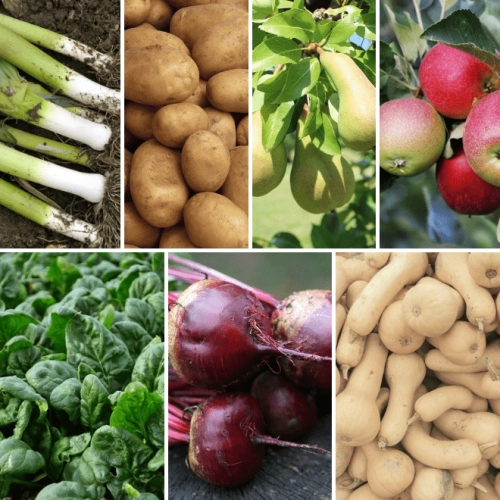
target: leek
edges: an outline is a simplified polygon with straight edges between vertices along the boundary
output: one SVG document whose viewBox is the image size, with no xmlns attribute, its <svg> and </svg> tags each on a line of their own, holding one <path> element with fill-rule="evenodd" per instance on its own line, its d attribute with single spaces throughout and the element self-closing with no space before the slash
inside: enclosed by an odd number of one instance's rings
<svg viewBox="0 0 500 500">
<path fill-rule="evenodd" d="M 107 125 L 90 121 L 48 100 L 44 99 L 32 91 L 29 83 L 22 81 L 15 67 L 11 64 L 0 59 L 0 112 L 10 116 L 36 125 L 56 133 L 85 144 L 97 150 L 104 150 L 111 137 L 112 131 Z"/>
<path fill-rule="evenodd" d="M 102 241 L 95 226 L 91 224 L 76 218 L 57 208 L 53 207 L 4 180 L 0 179 L 0 204 L 26 218 L 42 226 L 76 240 L 85 243 L 91 247 L 96 247 L 101 246 Z"/>
<path fill-rule="evenodd" d="M 106 190 L 106 178 L 100 174 L 80 172 L 34 157 L 16 150 L 0 142 L 0 171 L 33 182 L 49 187 L 77 195 L 93 203 L 98 203 L 102 201 Z"/>
<path fill-rule="evenodd" d="M 72 145 L 56 141 L 35 135 L 12 127 L 3 123 L 0 127 L 0 141 L 5 142 L 33 151 L 54 157 L 66 161 L 79 164 L 85 166 L 89 166 L 89 156 L 82 149 Z"/>
<path fill-rule="evenodd" d="M 89 106 L 116 113 L 120 111 L 120 93 L 99 84 L 68 68 L 18 34 L 0 25 L 0 57 L 4 59 L 38 80 L 48 85 L 59 92 Z"/>
<path fill-rule="evenodd" d="M 114 64 L 114 58 L 85 45 L 72 39 L 38 26 L 1 14 L 0 15 L 0 25 L 9 29 L 32 43 L 73 58 L 88 65 L 97 71 L 104 71 Z"/>
</svg>

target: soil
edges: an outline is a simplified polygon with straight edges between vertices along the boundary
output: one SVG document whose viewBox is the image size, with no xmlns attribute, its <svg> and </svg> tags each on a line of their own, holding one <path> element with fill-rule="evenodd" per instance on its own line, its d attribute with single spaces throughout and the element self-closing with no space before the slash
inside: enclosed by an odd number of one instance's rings
<svg viewBox="0 0 500 500">
<path fill-rule="evenodd" d="M 68 36 L 101 51 L 112 55 L 116 62 L 109 72 L 96 72 L 87 66 L 71 59 L 51 52 L 52 56 L 84 75 L 114 89 L 120 89 L 120 0 L 1 0 L 0 13 L 9 15 Z M 36 187 L 66 211 L 74 216 L 97 225 L 103 239 L 102 248 L 116 248 L 120 246 L 120 116 L 107 116 L 106 121 L 113 131 L 112 144 L 101 154 L 96 157 L 92 170 L 108 175 L 108 194 L 101 210 L 96 211 L 93 205 L 78 197 L 38 186 Z M 51 245 L 68 248 L 82 248 L 86 245 L 48 230 L 0 206 L 0 248 L 44 248 Z M 16 127 L 58 140 L 64 140 L 42 130 L 33 128 L 19 121 Z M 83 167 L 69 165 L 73 168 L 89 171 Z M 6 180 L 13 181 L 8 175 L 0 174 Z M 55 161 L 47 157 L 48 161 Z"/>
</svg>

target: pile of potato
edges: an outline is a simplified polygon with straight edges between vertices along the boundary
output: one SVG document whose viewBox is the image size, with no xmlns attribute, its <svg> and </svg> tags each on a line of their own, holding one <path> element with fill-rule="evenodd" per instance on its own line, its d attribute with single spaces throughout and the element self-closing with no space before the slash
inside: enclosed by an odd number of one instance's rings
<svg viewBox="0 0 500 500">
<path fill-rule="evenodd" d="M 125 99 L 125 247 L 196 248 L 248 248 L 248 243 L 248 23 L 248 0 L 216 0 L 209 3 L 204 0 L 125 0 Z"/>
<path fill-rule="evenodd" d="M 336 500 L 364 500 L 390 499 L 399 500 L 500 500 L 500 252 L 463 252 L 446 251 L 437 253 L 413 252 L 336 253 L 336 378 Z"/>
</svg>

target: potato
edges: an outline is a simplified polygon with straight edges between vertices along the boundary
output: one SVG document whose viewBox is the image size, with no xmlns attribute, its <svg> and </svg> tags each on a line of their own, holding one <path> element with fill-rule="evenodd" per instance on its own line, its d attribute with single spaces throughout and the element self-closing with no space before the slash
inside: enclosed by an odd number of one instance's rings
<svg viewBox="0 0 500 500">
<path fill-rule="evenodd" d="M 131 164 L 131 162 L 133 154 L 127 149 L 125 149 L 124 173 L 124 188 L 125 200 L 130 200 L 130 192 L 129 179 Z"/>
<path fill-rule="evenodd" d="M 137 137 L 143 141 L 153 138 L 153 132 L 152 125 L 153 119 L 156 113 L 160 108 L 156 106 L 149 106 L 129 101 L 125 106 L 124 120 L 126 129 L 127 129 L 136 137 Z"/>
<path fill-rule="evenodd" d="M 192 56 L 198 66 L 200 74 L 203 78 L 207 80 L 212 76 L 218 73 L 232 69 L 247 69 L 249 60 L 248 55 L 248 17 L 244 16 L 218 23 L 205 30 L 194 44 L 192 50 Z"/>
<path fill-rule="evenodd" d="M 248 217 L 245 212 L 238 207 L 229 199 L 219 194 L 210 192 L 196 193 L 189 199 L 184 209 L 184 223 L 190 240 L 199 247 L 204 248 L 248 248 Z"/>
<path fill-rule="evenodd" d="M 173 226 L 181 221 L 183 208 L 189 197 L 189 189 L 183 178 L 181 168 L 181 155 L 179 151 L 168 148 L 154 139 L 150 139 L 139 146 L 133 155 L 130 176 L 130 190 L 133 201 L 140 215 L 153 226 L 161 228 Z"/>
<path fill-rule="evenodd" d="M 124 147 L 132 152 L 140 145 L 141 141 L 141 140 L 133 135 L 129 130 L 125 128 L 124 133 Z"/>
<path fill-rule="evenodd" d="M 126 27 L 131 26 L 136 26 L 144 22 L 149 12 L 150 8 L 150 0 L 125 0 L 124 11 L 124 21 Z"/>
<path fill-rule="evenodd" d="M 195 90 L 199 82 L 199 73 L 195 62 L 187 55 L 179 51 L 160 45 L 154 45 L 146 47 L 138 48 L 125 51 L 125 98 L 143 104 L 154 106 L 162 106 L 182 101 L 190 96 Z"/>
<path fill-rule="evenodd" d="M 217 191 L 223 184 L 228 174 L 230 167 L 230 157 L 229 153 L 221 139 L 211 132 L 202 130 L 190 135 L 186 141 L 182 150 L 182 172 L 189 187 L 196 192 L 208 191 L 213 192 Z"/>
<path fill-rule="evenodd" d="M 249 178 L 248 169 L 249 164 L 248 159 L 249 150 L 248 146 L 238 146 L 230 151 L 230 169 L 225 181 L 219 192 L 226 197 L 235 203 L 240 208 L 248 214 L 248 176 Z"/>
<path fill-rule="evenodd" d="M 209 130 L 220 138 L 223 142 L 228 150 L 233 149 L 236 145 L 236 128 L 234 118 L 230 113 L 218 110 L 212 107 L 204 108 L 210 120 L 210 125 Z"/>
<path fill-rule="evenodd" d="M 164 30 L 168 28 L 172 17 L 174 13 L 174 10 L 170 4 L 165 0 L 150 0 L 151 4 L 149 12 L 146 18 L 145 22 L 151 24 L 156 28 L 160 30 Z"/>
<path fill-rule="evenodd" d="M 195 132 L 202 130 L 208 130 L 210 123 L 208 116 L 204 110 L 195 104 L 189 103 L 177 103 L 160 108 L 154 116 L 152 124 L 152 130 L 155 138 L 164 145 L 174 148 L 182 148 L 188 137 Z"/>
<path fill-rule="evenodd" d="M 173 15 L 170 25 L 170 32 L 183 40 L 187 47 L 191 50 L 195 42 L 206 29 L 220 22 L 247 15 L 247 12 L 238 6 L 223 4 L 204 4 L 180 9 Z"/>
<path fill-rule="evenodd" d="M 215 74 L 207 83 L 207 98 L 212 106 L 223 111 L 241 113 L 248 113 L 248 69 L 234 69 Z"/>
<path fill-rule="evenodd" d="M 142 218 L 131 201 L 124 204 L 124 231 L 125 243 L 131 245 L 143 248 L 149 248 L 156 247 L 162 230 L 151 225 Z"/>
<path fill-rule="evenodd" d="M 199 248 L 189 239 L 185 227 L 181 223 L 170 228 L 166 228 L 162 231 L 160 239 L 159 248 Z"/>
<path fill-rule="evenodd" d="M 169 2 L 174 8 L 178 9 L 186 7 L 198 5 L 215 4 L 228 4 L 237 6 L 244 9 L 248 11 L 248 0 L 169 0 Z"/>
<path fill-rule="evenodd" d="M 186 102 L 190 103 L 195 104 L 201 107 L 206 107 L 210 105 L 206 96 L 206 87 L 207 83 L 206 80 L 200 78 L 198 86 L 195 90 L 193 94 L 182 102 Z"/>
<path fill-rule="evenodd" d="M 163 45 L 180 51 L 190 56 L 190 51 L 182 40 L 175 35 L 162 31 L 157 30 L 155 27 L 147 23 L 140 24 L 141 25 L 125 30 L 124 36 L 125 50 L 129 50 L 154 45 Z"/>
<path fill-rule="evenodd" d="M 249 121 L 248 115 L 244 117 L 243 117 L 238 124 L 236 131 L 237 140 L 237 144 L 240 146 L 244 146 L 248 145 L 248 119 Z"/>
</svg>

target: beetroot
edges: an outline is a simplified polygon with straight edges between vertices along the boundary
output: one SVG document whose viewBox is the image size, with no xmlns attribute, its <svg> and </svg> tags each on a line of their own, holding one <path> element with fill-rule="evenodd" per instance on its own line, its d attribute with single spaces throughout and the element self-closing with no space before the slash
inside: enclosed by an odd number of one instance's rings
<svg viewBox="0 0 500 500">
<path fill-rule="evenodd" d="M 331 356 L 332 350 L 332 292 L 324 290 L 307 290 L 294 293 L 281 302 L 272 315 L 272 322 L 275 339 L 290 342 L 292 346 L 306 353 L 312 353 L 324 356 Z M 300 387 L 319 392 L 327 392 L 332 390 L 332 360 L 312 363 L 302 360 L 292 360 L 285 359 L 280 362 L 287 377 Z"/>
<path fill-rule="evenodd" d="M 326 451 L 314 446 L 286 442 L 262 435 L 264 428 L 264 419 L 257 403 L 253 397 L 246 393 L 231 393 L 212 396 L 198 407 L 192 415 L 188 459 L 191 470 L 201 478 L 211 483 L 222 486 L 231 487 L 242 485 L 251 479 L 259 467 L 264 457 L 265 444 L 308 448 L 318 451 Z"/>
<path fill-rule="evenodd" d="M 267 432 L 272 436 L 280 437 L 289 440 L 300 439 L 309 433 L 315 425 L 317 417 L 317 410 L 314 398 L 311 394 L 295 385 L 283 375 L 275 374 L 269 371 L 265 371 L 254 380 L 251 389 L 251 394 L 257 402 L 263 414 Z"/>
<path fill-rule="evenodd" d="M 269 316 L 261 303 L 253 293 L 234 284 L 217 279 L 207 279 L 190 285 L 172 305 L 169 315 L 169 358 L 177 374 L 189 383 L 198 387 L 210 389 L 222 389 L 247 378 L 258 370 L 267 357 L 282 355 L 307 358 L 306 363 L 314 363 L 323 358 L 291 350 L 274 340 Z M 329 360 L 331 366 L 331 351 Z"/>
</svg>

